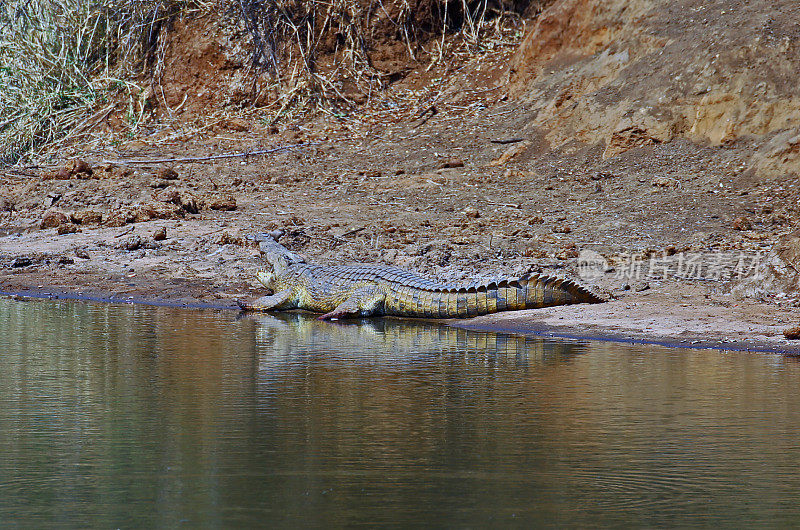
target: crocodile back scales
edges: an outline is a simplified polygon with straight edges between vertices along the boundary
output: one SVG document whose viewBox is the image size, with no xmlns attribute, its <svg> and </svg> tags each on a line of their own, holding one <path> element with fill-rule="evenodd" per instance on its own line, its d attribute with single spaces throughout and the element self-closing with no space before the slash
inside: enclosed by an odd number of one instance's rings
<svg viewBox="0 0 800 530">
<path fill-rule="evenodd" d="M 461 283 L 455 284 L 438 282 L 395 267 L 364 264 L 360 265 L 320 267 L 304 263 L 293 263 L 277 280 L 276 289 L 291 288 L 295 289 L 297 306 L 307 310 L 325 312 L 330 311 L 343 302 L 358 288 L 374 286 L 384 294 L 384 300 L 380 313 L 386 315 L 432 318 L 462 318 L 509 310 L 515 310 L 578 303 L 597 303 L 605 301 L 587 289 L 570 280 L 534 274 L 515 279 L 501 279 L 485 282 Z"/>
</svg>

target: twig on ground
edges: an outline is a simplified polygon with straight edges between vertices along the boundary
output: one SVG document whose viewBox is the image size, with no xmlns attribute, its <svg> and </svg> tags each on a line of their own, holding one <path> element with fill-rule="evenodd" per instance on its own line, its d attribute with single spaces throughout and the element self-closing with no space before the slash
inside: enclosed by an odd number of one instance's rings
<svg viewBox="0 0 800 530">
<path fill-rule="evenodd" d="M 366 229 L 368 227 L 364 226 L 361 226 L 363 227 L 356 228 L 348 231 L 336 237 L 341 238 L 360 232 Z"/>
<path fill-rule="evenodd" d="M 500 144 L 507 144 L 516 143 L 524 141 L 524 139 L 522 138 L 510 138 L 506 139 L 491 139 L 490 141 L 491 143 Z"/>
<path fill-rule="evenodd" d="M 268 154 L 276 152 L 320 144 L 322 142 L 310 142 L 308 143 L 296 144 L 285 146 L 281 146 L 269 149 L 244 152 L 242 153 L 230 153 L 200 157 L 165 158 L 157 159 L 127 160 L 103 160 L 101 163 L 119 164 L 124 165 L 139 164 L 143 165 L 165 163 L 190 162 L 194 162 L 244 157 Z"/>
</svg>

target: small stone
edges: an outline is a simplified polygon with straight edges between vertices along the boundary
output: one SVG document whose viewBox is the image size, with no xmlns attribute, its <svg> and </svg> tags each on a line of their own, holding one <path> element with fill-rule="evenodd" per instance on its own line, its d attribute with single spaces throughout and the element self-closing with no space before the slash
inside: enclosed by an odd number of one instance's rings
<svg viewBox="0 0 800 530">
<path fill-rule="evenodd" d="M 208 208 L 213 210 L 228 211 L 232 211 L 237 209 L 236 199 L 232 197 L 214 197 L 207 201 Z"/>
<path fill-rule="evenodd" d="M 571 227 L 567 225 L 556 225 L 552 227 L 552 231 L 555 233 L 561 233 L 566 234 L 571 232 Z"/>
<path fill-rule="evenodd" d="M 59 257 L 58 262 L 60 264 L 74 264 L 74 259 L 68 256 L 63 256 Z"/>
<path fill-rule="evenodd" d="M 77 225 L 73 223 L 69 222 L 69 223 L 60 224 L 57 228 L 57 234 L 62 235 L 66 234 L 75 233 L 79 231 L 79 229 Z"/>
<path fill-rule="evenodd" d="M 166 227 L 161 227 L 154 233 L 153 238 L 156 241 L 162 241 L 166 239 L 167 237 Z"/>
<path fill-rule="evenodd" d="M 149 187 L 156 189 L 162 189 L 168 187 L 170 184 L 170 182 L 166 180 L 162 179 L 155 179 L 149 183 Z"/>
<path fill-rule="evenodd" d="M 561 249 L 554 254 L 557 259 L 564 260 L 572 258 L 576 258 L 579 256 L 579 252 L 577 250 L 574 245 L 573 246 L 566 248 Z"/>
<path fill-rule="evenodd" d="M 527 224 L 531 225 L 542 224 L 544 223 L 544 219 L 540 216 L 536 215 L 531 218 L 527 221 Z"/>
<path fill-rule="evenodd" d="M 44 215 L 40 223 L 40 228 L 43 229 L 53 228 L 57 227 L 62 224 L 70 223 L 70 219 L 63 213 L 59 211 L 55 210 L 48 210 Z"/>
<path fill-rule="evenodd" d="M 223 231 L 219 236 L 215 238 L 213 242 L 218 245 L 230 245 L 230 244 L 242 246 L 243 242 L 242 238 L 233 236 L 227 231 Z"/>
<path fill-rule="evenodd" d="M 633 290 L 636 292 L 641 292 L 650 289 L 650 286 L 648 282 L 635 282 L 633 286 Z"/>
<path fill-rule="evenodd" d="M 489 165 L 490 167 L 494 167 L 506 164 L 508 162 L 520 158 L 527 150 L 531 143 L 528 141 L 523 141 L 506 149 L 498 158 L 493 160 Z"/>
<path fill-rule="evenodd" d="M 139 206 L 135 211 L 135 222 L 144 222 L 153 219 L 179 219 L 185 217 L 185 212 L 182 207 L 171 203 L 149 202 Z"/>
<path fill-rule="evenodd" d="M 136 215 L 134 211 L 129 209 L 125 209 L 114 212 L 105 219 L 103 224 L 107 227 L 121 227 L 129 223 L 135 222 L 136 218 Z"/>
<path fill-rule="evenodd" d="M 94 224 L 98 224 L 98 225 L 102 223 L 103 217 L 101 213 L 93 210 L 85 209 L 74 212 L 70 215 L 71 219 L 74 223 L 83 225 Z"/>
<path fill-rule="evenodd" d="M 92 169 L 88 163 L 82 159 L 76 158 L 68 161 L 65 167 L 72 170 L 75 173 L 91 173 Z"/>
<path fill-rule="evenodd" d="M 224 121 L 223 125 L 226 129 L 237 132 L 242 132 L 246 131 L 250 129 L 250 124 L 245 120 L 241 118 L 233 117 L 235 118 L 230 118 Z"/>
<path fill-rule="evenodd" d="M 752 222 L 746 217 L 740 217 L 735 219 L 733 223 L 733 229 L 739 231 L 752 230 Z"/>
<path fill-rule="evenodd" d="M 10 265 L 13 268 L 19 268 L 29 266 L 34 262 L 30 257 L 24 256 L 20 256 L 13 259 Z"/>
<path fill-rule="evenodd" d="M 480 217 L 480 212 L 475 208 L 470 206 L 470 207 L 465 208 L 463 211 L 464 215 L 469 218 L 475 219 Z"/>
<path fill-rule="evenodd" d="M 61 168 L 53 174 L 52 178 L 56 180 L 68 180 L 71 178 L 71 174 L 69 170 L 66 168 Z"/>
<path fill-rule="evenodd" d="M 159 179 L 168 180 L 166 181 L 172 180 L 176 180 L 180 177 L 173 167 L 166 167 L 158 170 L 156 175 Z"/>
<path fill-rule="evenodd" d="M 457 168 L 464 167 L 464 161 L 457 157 L 453 157 L 446 160 L 441 164 L 440 163 L 439 169 L 452 168 Z"/>
<path fill-rule="evenodd" d="M 784 330 L 783 333 L 785 337 L 790 340 L 800 340 L 800 325 Z"/>
<path fill-rule="evenodd" d="M 90 259 L 90 256 L 86 250 L 87 249 L 80 248 L 75 250 L 75 253 L 76 257 L 83 259 Z"/>
<path fill-rule="evenodd" d="M 668 188 L 680 188 L 680 181 L 672 178 L 660 176 L 655 176 L 651 181 L 651 185 L 655 187 Z"/>
<path fill-rule="evenodd" d="M 116 247 L 127 251 L 131 251 L 139 249 L 142 245 L 142 237 L 138 235 L 134 235 L 119 242 Z"/>
<path fill-rule="evenodd" d="M 153 196 L 154 200 L 159 202 L 170 203 L 177 205 L 181 205 L 181 196 L 180 192 L 176 189 L 169 189 L 157 193 Z"/>
</svg>

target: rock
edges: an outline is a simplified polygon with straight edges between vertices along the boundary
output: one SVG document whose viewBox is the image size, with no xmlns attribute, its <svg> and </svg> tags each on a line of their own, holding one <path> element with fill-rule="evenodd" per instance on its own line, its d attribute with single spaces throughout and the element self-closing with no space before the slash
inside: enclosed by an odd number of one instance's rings
<svg viewBox="0 0 800 530">
<path fill-rule="evenodd" d="M 79 158 L 68 160 L 63 169 L 67 171 L 70 177 L 85 178 L 91 178 L 93 171 L 90 165 L 85 161 Z"/>
<path fill-rule="evenodd" d="M 529 141 L 524 141 L 511 146 L 507 149 L 497 158 L 492 161 L 489 165 L 490 167 L 494 167 L 503 165 L 510 161 L 518 159 L 521 155 L 525 153 L 531 144 Z"/>
<path fill-rule="evenodd" d="M 179 219 L 185 217 L 185 211 L 181 206 L 171 203 L 153 202 L 149 202 L 136 208 L 134 222 L 143 222 L 155 219 Z"/>
<path fill-rule="evenodd" d="M 672 178 L 660 176 L 655 176 L 651 181 L 651 185 L 655 187 L 668 188 L 680 188 L 681 186 L 679 180 Z"/>
<path fill-rule="evenodd" d="M 137 235 L 133 235 L 119 242 L 116 246 L 116 248 L 128 251 L 133 251 L 138 249 L 142 247 L 143 242 L 141 236 Z"/>
<path fill-rule="evenodd" d="M 180 206 L 186 213 L 194 214 L 198 213 L 199 209 L 198 203 L 195 197 L 187 191 L 170 188 L 157 193 L 153 197 L 155 201 L 163 203 L 168 203 Z"/>
<path fill-rule="evenodd" d="M 237 132 L 242 132 L 250 130 L 250 124 L 245 120 L 241 118 L 234 117 L 223 121 L 220 125 L 225 128 L 229 130 Z"/>
<path fill-rule="evenodd" d="M 114 212 L 105 218 L 103 225 L 107 227 L 118 227 L 125 226 L 126 224 L 135 222 L 137 217 L 135 211 L 131 209 L 125 208 Z"/>
<path fill-rule="evenodd" d="M 15 203 L 10 199 L 3 197 L 0 200 L 0 212 L 9 212 L 14 211 Z"/>
<path fill-rule="evenodd" d="M 70 219 L 62 212 L 55 210 L 48 210 L 44 215 L 40 223 L 40 228 L 43 229 L 53 228 L 57 227 L 62 224 L 70 223 Z"/>
<path fill-rule="evenodd" d="M 107 178 L 118 179 L 125 179 L 131 176 L 135 172 L 131 169 L 126 167 L 121 167 L 110 163 L 97 166 L 93 169 L 92 178 L 97 179 Z"/>
<path fill-rule="evenodd" d="M 103 217 L 101 213 L 94 210 L 85 209 L 74 212 L 70 215 L 72 221 L 77 224 L 83 225 L 96 224 L 98 225 L 102 223 Z"/>
<path fill-rule="evenodd" d="M 25 267 L 29 266 L 33 264 L 32 258 L 25 256 L 20 256 L 13 259 L 10 265 L 13 268 L 18 268 Z"/>
<path fill-rule="evenodd" d="M 393 265 L 396 263 L 398 256 L 398 250 L 391 248 L 385 250 L 382 256 L 382 260 L 389 265 Z"/>
<path fill-rule="evenodd" d="M 231 235 L 228 231 L 224 231 L 216 237 L 213 242 L 216 244 L 221 246 L 230 244 L 242 246 L 243 244 L 243 239 L 240 237 L 235 237 Z"/>
<path fill-rule="evenodd" d="M 750 220 L 746 217 L 740 217 L 735 219 L 732 226 L 734 230 L 743 231 L 752 229 L 752 224 Z"/>
<path fill-rule="evenodd" d="M 633 290 L 636 292 L 641 292 L 650 289 L 650 286 L 648 282 L 640 281 L 639 282 L 635 282 L 633 285 Z"/>
<path fill-rule="evenodd" d="M 561 224 L 563 225 L 556 225 L 552 227 L 552 231 L 555 233 L 561 233 L 566 234 L 571 232 L 571 227 L 565 224 Z"/>
<path fill-rule="evenodd" d="M 69 180 L 72 176 L 70 172 L 67 168 L 61 168 L 55 172 L 55 173 L 51 175 L 54 180 Z"/>
<path fill-rule="evenodd" d="M 541 224 L 545 223 L 542 217 L 537 215 L 530 218 L 527 222 L 527 224 L 532 225 Z"/>
<path fill-rule="evenodd" d="M 60 224 L 57 228 L 57 234 L 61 235 L 79 232 L 79 227 L 75 224 L 70 222 L 68 223 Z"/>
<path fill-rule="evenodd" d="M 175 169 L 171 167 L 166 167 L 158 170 L 156 175 L 159 179 L 168 180 L 166 181 L 173 180 L 178 180 L 179 176 Z"/>
<path fill-rule="evenodd" d="M 76 257 L 83 259 L 90 259 L 90 256 L 86 250 L 87 249 L 80 248 L 75 250 L 75 253 Z"/>
<path fill-rule="evenodd" d="M 466 217 L 470 218 L 475 219 L 480 217 L 480 212 L 475 208 L 470 206 L 470 207 L 465 208 L 463 212 Z"/>
<path fill-rule="evenodd" d="M 74 259 L 68 256 L 60 256 L 58 259 L 58 263 L 61 264 L 74 264 Z"/>
<path fill-rule="evenodd" d="M 156 189 L 162 189 L 168 187 L 170 184 L 170 182 L 166 180 L 162 179 L 155 179 L 149 183 L 149 187 Z"/>
<path fill-rule="evenodd" d="M 452 168 L 457 168 L 464 167 L 464 161 L 457 157 L 453 157 L 446 160 L 441 164 L 440 163 L 439 169 Z"/>
<path fill-rule="evenodd" d="M 215 196 L 217 197 L 212 197 L 206 200 L 206 204 L 208 208 L 213 210 L 228 211 L 232 211 L 237 209 L 237 205 L 235 197 L 230 196 L 226 197 L 220 196 Z"/>
<path fill-rule="evenodd" d="M 558 250 L 555 254 L 556 259 L 564 260 L 579 257 L 579 253 L 575 245 Z"/>
<path fill-rule="evenodd" d="M 791 328 L 789 328 L 783 331 L 785 338 L 792 340 L 800 340 L 800 324 Z"/>
<path fill-rule="evenodd" d="M 166 239 L 167 237 L 166 227 L 161 227 L 154 233 L 153 237 L 154 241 L 162 241 Z"/>
<path fill-rule="evenodd" d="M 176 189 L 170 189 L 166 190 L 156 193 L 153 197 L 154 200 L 159 202 L 170 203 L 177 205 L 181 205 L 182 201 L 180 191 Z"/>
</svg>

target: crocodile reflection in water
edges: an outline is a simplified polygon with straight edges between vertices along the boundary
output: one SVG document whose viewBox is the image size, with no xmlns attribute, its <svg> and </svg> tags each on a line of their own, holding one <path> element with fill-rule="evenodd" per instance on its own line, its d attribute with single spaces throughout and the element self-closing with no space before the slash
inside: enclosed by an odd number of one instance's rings
<svg viewBox="0 0 800 530">
<path fill-rule="evenodd" d="M 584 351 L 583 344 L 549 341 L 542 338 L 462 329 L 430 321 L 410 321 L 390 318 L 343 321 L 334 325 L 320 321 L 311 315 L 291 312 L 279 312 L 271 314 L 256 314 L 251 316 L 258 325 L 256 340 L 263 354 L 269 352 L 268 356 L 284 357 L 303 352 L 337 351 L 337 356 L 348 355 L 363 357 L 365 349 L 380 354 L 380 358 L 388 359 L 424 354 L 455 354 L 472 359 L 485 359 L 488 363 L 493 359 L 500 364 L 510 362 L 526 365 L 530 362 L 560 362 Z"/>
</svg>

